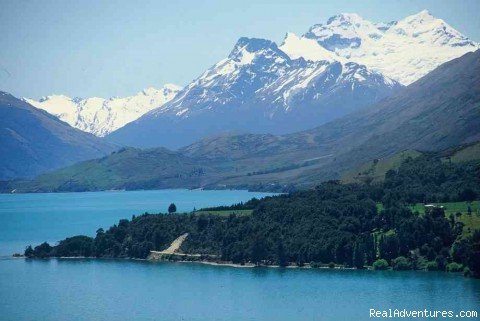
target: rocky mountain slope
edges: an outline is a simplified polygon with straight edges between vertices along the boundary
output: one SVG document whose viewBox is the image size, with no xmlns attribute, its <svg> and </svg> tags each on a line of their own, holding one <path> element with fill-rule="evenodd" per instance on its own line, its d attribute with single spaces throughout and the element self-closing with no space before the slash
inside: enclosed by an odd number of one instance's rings
<svg viewBox="0 0 480 321">
<path fill-rule="evenodd" d="M 161 108 L 153 110 L 137 120 L 109 135 L 110 139 L 127 145 L 144 147 L 161 146 L 177 148 L 208 136 L 233 131 L 257 133 L 284 134 L 315 127 L 361 109 L 375 103 L 397 91 L 402 85 L 409 85 L 443 63 L 479 48 L 479 44 L 472 41 L 442 20 L 434 17 L 426 10 L 397 21 L 386 23 L 373 23 L 355 14 L 341 14 L 330 18 L 326 23 L 314 25 L 301 37 L 289 32 L 280 46 L 269 40 L 241 38 L 227 58 L 220 61 L 187 86 L 171 101 Z"/>
<path fill-rule="evenodd" d="M 285 190 L 291 186 L 308 187 L 328 179 L 338 179 L 342 174 L 374 159 L 384 159 L 404 150 L 435 151 L 448 149 L 480 140 L 480 49 L 446 63 L 414 83 L 375 105 L 307 131 L 278 136 L 269 134 L 236 134 L 222 135 L 206 138 L 172 153 L 169 157 L 180 160 L 178 165 L 164 171 L 158 170 L 149 179 L 162 187 L 166 181 L 172 186 L 222 188 L 229 187 L 274 190 Z M 72 171 L 66 168 L 67 175 L 60 175 L 62 171 L 55 172 L 21 185 L 22 190 L 61 190 L 73 179 L 82 182 L 93 181 L 98 178 L 84 175 L 85 171 Z M 122 175 L 136 177 L 150 174 L 152 166 L 160 168 L 165 160 L 159 161 L 153 157 L 148 159 L 149 166 L 137 166 L 133 172 L 128 166 L 124 166 Z M 467 152 L 455 152 L 456 158 L 471 159 L 473 153 L 478 153 L 478 149 L 470 146 Z M 123 163 L 133 164 L 142 163 L 137 156 L 124 153 Z M 106 178 L 111 177 L 118 177 L 117 173 L 105 172 Z M 148 188 L 155 188 L 154 184 L 147 184 Z M 117 188 L 128 185 L 116 184 Z"/>
<path fill-rule="evenodd" d="M 69 165 L 82 160 L 99 157 L 109 154 L 117 147 L 102 140 L 92 135 L 73 128 L 46 112 L 36 108 L 27 103 L 4 92 L 0 92 L 0 180 L 22 177 L 30 177 L 46 171 Z"/>
<path fill-rule="evenodd" d="M 89 98 L 72 98 L 62 95 L 53 95 L 42 98 L 38 101 L 31 99 L 25 99 L 29 104 L 46 111 L 74 127 L 86 132 L 102 137 L 132 121 L 137 119 L 144 114 L 153 109 L 161 107 L 167 102 L 174 98 L 177 93 L 181 90 L 181 87 L 171 84 L 167 84 L 162 89 L 148 88 L 133 96 L 121 98 L 115 97 L 107 99 L 95 97 Z"/>
<path fill-rule="evenodd" d="M 175 148 L 186 145 L 204 137 L 228 131 L 243 131 L 261 133 L 283 134 L 313 127 L 360 109 L 393 93 L 401 87 L 398 83 L 357 63 L 336 61 L 326 57 L 322 60 L 312 61 L 301 58 L 292 59 L 273 42 L 265 39 L 241 38 L 234 47 L 229 56 L 209 69 L 184 89 L 171 101 L 161 108 L 153 110 L 140 118 L 109 135 L 109 139 L 126 145 L 147 147 L 160 146 Z"/>
</svg>

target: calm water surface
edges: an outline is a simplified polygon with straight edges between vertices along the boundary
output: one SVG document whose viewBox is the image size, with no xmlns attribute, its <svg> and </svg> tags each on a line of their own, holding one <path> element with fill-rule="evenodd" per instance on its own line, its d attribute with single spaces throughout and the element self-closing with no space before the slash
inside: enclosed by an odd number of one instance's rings
<svg viewBox="0 0 480 321">
<path fill-rule="evenodd" d="M 480 311 L 480 281 L 445 273 L 352 271 L 261 268 L 239 268 L 210 266 L 192 263 L 153 263 L 144 261 L 71 259 L 31 260 L 2 257 L 0 261 L 0 321 L 99 321 L 156 320 L 160 321 L 203 320 L 229 320 L 236 321 L 253 320 L 291 321 L 302 320 L 369 320 L 369 309 L 392 309 L 469 310 Z M 26 244 L 36 244 L 42 241 L 55 241 L 74 234 L 93 235 L 98 227 L 108 227 L 122 218 L 130 218 L 132 214 L 164 211 L 171 202 L 176 203 L 179 211 L 189 211 L 196 207 L 234 203 L 265 195 L 240 191 L 204 191 L 168 190 L 164 191 L 5 195 L 0 195 L 0 253 L 11 255 L 14 250 L 21 251 Z"/>
<path fill-rule="evenodd" d="M 142 320 L 230 320 L 234 321 L 253 320 L 291 321 L 302 320 L 344 320 L 353 321 L 371 320 L 368 315 L 370 308 L 383 309 L 392 308 L 454 310 L 480 310 L 480 281 L 444 273 L 311 270 L 262 268 L 239 268 L 208 266 L 192 263 L 152 263 L 137 261 L 99 260 L 42 260 L 6 259 L 0 262 L 0 321 L 74 321 L 109 320 L 113 321 Z"/>
</svg>

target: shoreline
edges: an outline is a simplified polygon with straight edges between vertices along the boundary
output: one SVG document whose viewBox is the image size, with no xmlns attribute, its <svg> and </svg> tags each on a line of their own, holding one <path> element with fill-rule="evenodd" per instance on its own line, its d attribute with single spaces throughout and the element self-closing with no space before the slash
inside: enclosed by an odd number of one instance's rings
<svg viewBox="0 0 480 321">
<path fill-rule="evenodd" d="M 361 271 L 384 272 L 440 272 L 455 275 L 462 275 L 462 272 L 434 271 L 430 271 L 425 269 L 421 270 L 395 270 L 391 267 L 384 270 L 376 270 L 370 266 L 366 266 L 362 269 L 337 265 L 333 267 L 327 265 L 317 266 L 311 266 L 310 262 L 300 266 L 294 264 L 286 266 L 272 265 L 256 265 L 252 263 L 239 264 L 231 262 L 200 260 L 166 260 L 131 258 L 110 258 L 106 257 L 102 258 L 94 257 L 57 257 L 35 258 L 29 258 L 23 255 L 19 256 L 9 256 L 10 259 L 41 260 L 49 260 L 53 259 L 58 260 L 81 260 L 114 261 L 119 260 L 136 262 L 159 263 L 179 263 L 183 264 L 187 263 L 192 264 L 205 265 L 219 267 L 225 267 L 241 269 L 262 268 L 291 270 L 302 269 L 309 270 L 320 270 L 345 271 L 349 270 L 352 271 L 356 270 Z"/>
<path fill-rule="evenodd" d="M 148 262 L 155 263 L 159 262 L 176 263 L 193 263 L 214 266 L 221 266 L 237 268 L 261 268 L 306 269 L 317 269 L 340 270 L 374 270 L 370 267 L 365 267 L 365 269 L 359 269 L 352 267 L 347 267 L 336 265 L 335 267 L 323 266 L 312 267 L 308 262 L 302 266 L 292 264 L 285 266 L 261 264 L 257 265 L 253 263 L 248 263 L 242 264 L 224 261 L 195 260 L 168 260 L 132 258 L 127 257 L 123 258 L 93 257 L 76 256 L 60 257 L 47 257 L 43 258 L 35 257 L 31 258 L 23 255 L 19 256 L 12 256 L 4 257 L 6 258 L 32 260 L 49 260 L 53 259 L 58 260 L 113 260 L 136 261 Z"/>
<path fill-rule="evenodd" d="M 175 190 L 181 190 L 197 192 L 198 191 L 243 191 L 253 193 L 260 193 L 283 194 L 287 192 L 281 190 L 275 189 L 270 190 L 268 189 L 257 189 L 253 188 L 251 189 L 239 186 L 241 188 L 236 188 L 236 186 L 227 187 L 223 188 L 218 188 L 206 186 L 204 187 L 193 188 L 187 187 L 158 188 L 150 189 L 105 189 L 91 190 L 67 191 L 69 190 L 61 191 L 54 191 L 50 190 L 46 191 L 41 191 L 37 190 L 31 191 L 17 191 L 17 189 L 11 190 L 0 190 L 0 194 L 15 194 L 19 195 L 28 194 L 51 194 L 74 193 L 86 193 L 109 192 L 133 192 L 152 191 Z"/>
</svg>

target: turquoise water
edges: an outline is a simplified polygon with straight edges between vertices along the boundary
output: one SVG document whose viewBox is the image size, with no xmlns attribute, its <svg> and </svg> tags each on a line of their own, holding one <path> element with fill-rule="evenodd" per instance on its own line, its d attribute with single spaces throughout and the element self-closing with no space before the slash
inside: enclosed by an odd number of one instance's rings
<svg viewBox="0 0 480 321">
<path fill-rule="evenodd" d="M 218 205 L 229 205 L 250 199 L 254 197 L 260 198 L 272 194 L 241 191 L 162 190 L 154 191 L 100 192 L 74 193 L 5 194 L 0 194 L 0 256 L 10 255 L 17 251 L 23 253 L 25 246 L 30 244 L 34 245 L 46 241 L 54 243 L 68 236 L 81 234 L 93 236 L 99 227 L 107 228 L 124 218 L 130 219 L 134 214 L 166 212 L 169 204 L 175 203 L 178 211 L 190 211 L 196 208 Z"/>
<path fill-rule="evenodd" d="M 237 268 L 221 266 L 211 266 L 194 263 L 156 263 L 143 261 L 71 259 L 31 260 L 3 256 L 0 260 L 0 321 L 99 321 L 156 320 L 160 321 L 203 320 L 258 321 L 262 320 L 283 321 L 310 320 L 371 320 L 368 309 L 408 309 L 451 310 L 456 313 L 462 310 L 474 310 L 480 313 L 480 281 L 446 273 L 420 272 L 375 272 L 371 271 L 257 268 Z M 107 227 L 123 218 L 129 218 L 133 214 L 164 211 L 173 201 L 181 212 L 205 206 L 234 203 L 265 195 L 240 191 L 201 191 L 167 190 L 160 191 L 45 194 L 0 195 L 0 253 L 7 254 L 21 251 L 26 244 L 36 244 L 43 241 L 55 241 L 74 234 L 93 234 L 98 227 Z"/>
<path fill-rule="evenodd" d="M 63 260 L 39 260 L 7 259 L 0 262 L 0 321 L 98 321 L 157 320 L 161 321 L 200 320 L 228 320 L 237 321 L 252 320 L 292 321 L 301 320 L 341 320 L 356 321 L 369 320 L 369 309 L 405 308 L 410 309 L 451 310 L 456 313 L 462 310 L 475 310 L 480 312 L 480 281 L 444 273 L 422 272 L 390 272 L 255 268 L 240 268 L 209 266 L 192 263 L 152 263 L 137 261 L 67 259 Z"/>
</svg>

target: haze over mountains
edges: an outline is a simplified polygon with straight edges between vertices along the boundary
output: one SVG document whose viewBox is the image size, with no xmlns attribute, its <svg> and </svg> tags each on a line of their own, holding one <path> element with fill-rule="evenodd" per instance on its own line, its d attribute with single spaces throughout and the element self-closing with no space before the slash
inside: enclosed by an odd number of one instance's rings
<svg viewBox="0 0 480 321">
<path fill-rule="evenodd" d="M 181 149 L 177 152 L 169 152 L 162 148 L 146 150 L 126 149 L 100 160 L 87 161 L 40 177 L 32 182 L 24 182 L 6 187 L 29 191 L 92 190 L 112 188 L 156 188 L 165 187 L 165 182 L 176 187 L 190 187 L 270 189 L 296 187 L 309 187 L 323 180 L 340 178 L 341 174 L 375 158 L 385 158 L 407 149 L 415 149 L 423 151 L 436 151 L 480 141 L 480 49 L 444 64 L 406 88 L 401 89 L 390 97 L 372 106 L 310 130 L 279 136 L 268 134 L 222 135 L 204 139 Z"/>
</svg>

